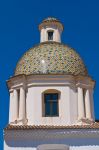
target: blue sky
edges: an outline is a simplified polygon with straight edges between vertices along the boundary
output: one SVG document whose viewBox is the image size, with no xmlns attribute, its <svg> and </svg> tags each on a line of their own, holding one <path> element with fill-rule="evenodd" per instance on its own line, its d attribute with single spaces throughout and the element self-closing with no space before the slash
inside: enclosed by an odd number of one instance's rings
<svg viewBox="0 0 99 150">
<path fill-rule="evenodd" d="M 0 129 L 0 139 L 1 137 L 0 144 L 0 150 L 2 150 L 3 146 L 2 141 L 3 141 L 2 136 L 2 128 L 6 126 L 8 122 L 9 95 L 8 90 L 6 85 L 6 81 L 9 77 L 13 75 L 16 64 L 19 59 L 27 49 L 38 43 L 40 39 L 39 34 L 38 26 L 41 21 L 45 18 L 49 16 L 53 16 L 61 20 L 64 25 L 64 31 L 62 35 L 62 42 L 67 44 L 74 48 L 80 55 L 83 59 L 88 69 L 89 73 L 96 82 L 95 90 L 94 94 L 95 114 L 96 119 L 99 119 L 99 82 L 99 0 L 4 0 L 0 2 Z"/>
</svg>

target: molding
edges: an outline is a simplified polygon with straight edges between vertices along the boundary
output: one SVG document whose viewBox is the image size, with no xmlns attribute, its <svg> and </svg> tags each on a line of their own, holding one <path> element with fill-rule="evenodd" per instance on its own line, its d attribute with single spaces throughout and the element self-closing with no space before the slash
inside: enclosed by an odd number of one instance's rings
<svg viewBox="0 0 99 150">
<path fill-rule="evenodd" d="M 7 81 L 8 88 L 10 89 L 17 88 L 24 85 L 25 87 L 28 86 L 28 87 L 31 86 L 37 86 L 46 85 L 44 86 L 49 85 L 47 86 L 52 85 L 52 86 L 55 85 L 53 86 L 57 85 L 61 85 L 59 86 L 63 85 L 66 86 L 77 87 L 79 86 L 83 88 L 87 88 L 85 89 L 89 88 L 93 89 L 95 84 L 95 81 L 92 80 L 91 77 L 80 76 L 66 75 L 56 75 L 58 74 L 48 75 L 43 74 L 41 75 L 35 75 L 31 74 L 33 75 L 21 75 L 15 76 L 11 78 Z"/>
<path fill-rule="evenodd" d="M 47 22 L 42 22 L 39 26 L 39 30 L 42 30 L 40 29 L 47 27 L 45 28 L 53 26 L 52 27 L 54 26 L 58 28 L 62 31 L 63 31 L 63 27 L 64 28 L 62 24 L 63 23 L 61 23 L 58 21 L 47 21 L 49 22 L 45 21 Z"/>
<path fill-rule="evenodd" d="M 19 119 L 15 120 L 12 122 L 9 123 L 12 125 L 16 125 L 17 127 L 17 124 L 22 123 L 20 124 L 27 125 L 28 121 L 28 119 L 26 118 L 24 119 Z"/>
<path fill-rule="evenodd" d="M 84 118 L 80 118 L 82 119 L 78 119 L 77 123 L 82 124 L 89 124 L 90 125 L 94 123 L 94 120 L 92 119 Z"/>
</svg>

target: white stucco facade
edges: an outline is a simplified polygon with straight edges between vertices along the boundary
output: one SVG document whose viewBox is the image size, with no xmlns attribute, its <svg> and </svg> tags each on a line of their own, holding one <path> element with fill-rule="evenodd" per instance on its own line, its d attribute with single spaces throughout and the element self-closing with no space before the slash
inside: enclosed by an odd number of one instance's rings
<svg viewBox="0 0 99 150">
<path fill-rule="evenodd" d="M 48 32 L 52 31 L 53 33 L 53 37 L 52 41 L 59 42 L 60 44 L 61 40 L 61 34 L 63 30 L 63 26 L 58 20 L 56 21 L 46 21 L 42 22 L 39 26 L 40 34 L 40 42 L 44 42 L 48 41 Z"/>
<path fill-rule="evenodd" d="M 60 42 L 61 42 L 61 33 L 62 31 L 61 30 L 56 27 L 58 26 L 54 27 L 53 26 L 51 27 L 52 26 L 48 27 L 46 29 L 46 27 L 41 29 L 40 34 L 41 34 L 40 37 L 40 42 L 44 42 L 48 41 L 48 32 L 51 31 L 53 32 L 53 41 Z"/>
<path fill-rule="evenodd" d="M 94 111 L 91 105 L 92 105 L 93 101 L 93 96 L 91 92 L 92 91 L 93 91 L 94 86 L 94 82 L 89 78 L 84 78 L 82 83 L 80 83 L 79 78 L 77 82 L 73 76 L 64 75 L 66 76 L 59 76 L 55 75 L 51 76 L 42 75 L 42 77 L 38 75 L 39 76 L 30 76 L 27 78 L 23 75 L 24 76 L 17 77 L 12 80 L 11 78 L 11 84 L 13 85 L 10 85 L 10 79 L 8 84 L 11 86 L 10 89 L 10 108 L 9 119 L 9 123 L 17 125 L 19 124 L 38 125 L 68 125 L 79 124 L 83 122 L 85 119 L 85 125 L 87 120 L 91 121 L 90 122 L 94 121 L 93 111 Z M 44 108 L 42 107 L 43 103 L 43 93 L 47 91 L 51 89 L 51 92 L 55 90 L 59 92 L 60 94 L 58 102 L 59 104 L 59 116 L 55 117 L 47 117 L 43 116 L 43 110 Z M 84 91 L 88 92 L 85 96 L 83 91 Z M 21 79 L 17 80 L 20 82 L 14 82 L 19 78 Z"/>
<path fill-rule="evenodd" d="M 44 129 L 46 130 L 40 129 L 36 129 L 28 130 L 30 129 L 21 130 L 23 129 L 17 130 L 19 129 L 15 130 L 11 129 L 13 130 L 6 131 L 5 134 L 5 139 L 4 148 L 7 150 L 15 150 L 13 149 L 22 150 L 27 150 L 27 149 L 31 150 L 35 149 L 34 150 L 38 149 L 38 147 L 45 145 L 49 145 L 47 146 L 46 146 L 46 150 L 47 150 L 47 147 L 53 150 L 57 149 L 64 149 L 63 146 L 64 145 L 68 146 L 66 147 L 68 148 L 69 146 L 69 150 L 83 150 L 87 149 L 88 150 L 99 150 L 99 130 L 95 129 L 96 130 L 86 129 Z M 54 149 L 52 145 L 52 148 L 51 148 L 50 143 L 51 145 L 55 144 Z M 57 146 L 59 143 L 60 147 L 58 146 Z M 64 150 L 68 150 L 68 149 L 64 148 L 66 149 Z M 42 150 L 42 148 L 40 149 Z"/>
</svg>

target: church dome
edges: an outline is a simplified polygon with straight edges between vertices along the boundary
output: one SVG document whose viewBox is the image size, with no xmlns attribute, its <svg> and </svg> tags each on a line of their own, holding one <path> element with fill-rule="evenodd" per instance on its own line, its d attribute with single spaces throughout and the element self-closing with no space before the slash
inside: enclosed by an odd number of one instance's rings
<svg viewBox="0 0 99 150">
<path fill-rule="evenodd" d="M 15 75 L 24 74 L 28 75 L 33 74 L 63 74 L 76 75 L 80 75 L 87 76 L 88 75 L 87 70 L 82 60 L 75 50 L 68 46 L 58 42 L 50 41 L 46 41 L 48 42 L 43 42 L 29 49 L 22 57 L 17 64 L 15 71 Z"/>
</svg>

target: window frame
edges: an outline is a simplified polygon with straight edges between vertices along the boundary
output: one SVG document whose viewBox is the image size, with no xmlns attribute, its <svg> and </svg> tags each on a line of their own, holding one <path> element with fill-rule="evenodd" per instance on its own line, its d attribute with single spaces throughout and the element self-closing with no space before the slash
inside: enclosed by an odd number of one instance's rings
<svg viewBox="0 0 99 150">
<path fill-rule="evenodd" d="M 59 93 L 44 93 L 44 103 L 45 107 L 44 110 L 45 108 L 45 112 L 44 116 L 47 117 L 58 117 L 59 115 Z M 52 98 L 54 96 L 52 95 L 57 95 L 57 99 L 56 102 L 54 100 L 48 101 L 50 102 L 45 102 L 45 96 L 47 95 L 51 95 Z M 53 103 L 58 103 L 57 104 L 57 114 L 53 115 Z M 49 103 L 50 107 L 49 105 L 50 109 L 50 114 L 48 116 L 46 113 L 46 103 Z"/>
<path fill-rule="evenodd" d="M 53 41 L 53 39 L 54 31 L 52 30 L 48 30 L 47 33 L 48 37 L 48 41 Z M 49 39 L 49 33 L 53 32 L 51 33 L 53 33 L 52 35 L 52 39 Z"/>
</svg>

